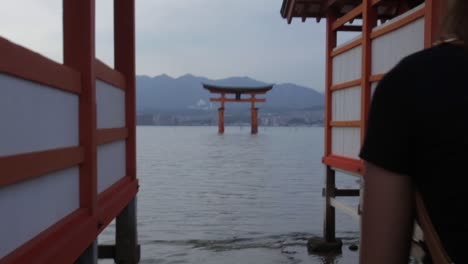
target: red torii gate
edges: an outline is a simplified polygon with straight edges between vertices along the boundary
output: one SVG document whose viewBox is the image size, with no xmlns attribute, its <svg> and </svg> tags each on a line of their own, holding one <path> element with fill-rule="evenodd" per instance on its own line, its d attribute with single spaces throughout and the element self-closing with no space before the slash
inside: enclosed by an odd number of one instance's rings
<svg viewBox="0 0 468 264">
<path fill-rule="evenodd" d="M 245 87 L 227 86 L 223 86 L 208 84 L 203 84 L 204 88 L 210 91 L 210 93 L 220 94 L 221 96 L 217 98 L 210 98 L 210 102 L 221 102 L 221 106 L 218 110 L 218 132 L 223 135 L 224 131 L 224 116 L 225 102 L 251 102 L 251 134 L 258 134 L 258 108 L 254 107 L 256 102 L 266 102 L 266 98 L 256 98 L 256 95 L 261 94 L 265 94 L 272 89 L 273 85 L 269 85 L 258 87 Z M 235 98 L 227 98 L 225 94 L 235 94 Z M 250 95 L 250 98 L 241 98 L 242 94 L 246 94 Z"/>
</svg>

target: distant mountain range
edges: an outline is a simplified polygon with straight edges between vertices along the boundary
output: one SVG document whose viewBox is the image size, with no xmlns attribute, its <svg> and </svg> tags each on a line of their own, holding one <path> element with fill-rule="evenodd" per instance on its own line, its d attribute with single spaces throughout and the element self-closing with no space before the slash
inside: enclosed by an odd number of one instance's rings
<svg viewBox="0 0 468 264">
<path fill-rule="evenodd" d="M 155 77 L 141 76 L 137 76 L 137 109 L 138 113 L 143 114 L 154 113 L 159 111 L 190 110 L 188 109 L 206 110 L 219 108 L 218 103 L 214 104 L 209 103 L 209 99 L 212 95 L 206 90 L 202 88 L 202 83 L 235 86 L 258 86 L 265 85 L 266 83 L 247 77 L 234 77 L 217 80 L 213 80 L 203 77 L 197 77 L 189 74 L 176 78 L 164 74 Z M 262 109 L 266 109 L 277 110 L 282 109 L 286 110 L 307 109 L 323 109 L 324 99 L 324 95 L 312 89 L 289 83 L 283 84 L 276 84 L 273 89 L 266 96 L 267 102 L 258 106 Z M 227 107 L 232 108 L 238 108 L 240 104 L 228 104 Z M 249 107 L 244 104 L 244 108 Z"/>
</svg>

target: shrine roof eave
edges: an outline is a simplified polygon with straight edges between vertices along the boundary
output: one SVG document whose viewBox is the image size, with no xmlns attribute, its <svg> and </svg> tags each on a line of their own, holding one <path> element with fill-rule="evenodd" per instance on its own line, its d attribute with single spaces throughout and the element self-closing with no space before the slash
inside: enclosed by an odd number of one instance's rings
<svg viewBox="0 0 468 264">
<path fill-rule="evenodd" d="M 327 14 L 331 13 L 340 18 L 362 3 L 362 0 L 283 0 L 280 12 L 282 17 L 289 22 L 290 24 L 293 18 L 301 18 L 304 23 L 309 18 L 314 18 L 319 21 L 327 16 Z M 409 6 L 413 7 L 420 4 L 421 0 L 373 0 L 372 2 L 374 6 L 378 6 L 377 11 L 377 15 L 379 19 L 390 19 L 397 15 L 399 7 L 402 3 L 408 4 Z M 356 17 L 360 19 L 360 16 Z"/>
</svg>

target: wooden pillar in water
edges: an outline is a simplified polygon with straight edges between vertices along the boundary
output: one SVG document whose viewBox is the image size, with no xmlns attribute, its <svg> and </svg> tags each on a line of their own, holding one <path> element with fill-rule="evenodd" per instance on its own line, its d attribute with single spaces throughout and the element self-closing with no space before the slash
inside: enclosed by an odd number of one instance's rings
<svg viewBox="0 0 468 264">
<path fill-rule="evenodd" d="M 330 12 L 327 16 L 327 30 L 326 59 L 326 99 L 325 128 L 325 158 L 331 154 L 331 128 L 330 124 L 332 119 L 332 101 L 331 103 L 332 95 L 332 89 L 331 91 L 333 76 L 333 68 L 332 59 L 333 61 L 332 53 L 337 44 L 337 33 L 333 29 L 333 24 L 336 20 L 336 16 Z M 335 184 L 335 171 L 328 165 L 326 169 L 324 194 L 325 198 L 325 208 L 323 232 L 324 240 L 325 242 L 332 243 L 336 241 L 335 232 L 335 208 L 331 205 L 331 200 L 334 196 Z"/>
<path fill-rule="evenodd" d="M 325 209 L 324 228 L 323 230 L 324 234 L 324 238 L 325 242 L 332 243 L 336 241 L 335 232 L 335 223 L 336 225 L 335 216 L 335 208 L 332 206 L 331 201 L 335 196 L 335 171 L 328 166 L 327 165 L 326 172 L 326 181 L 324 190 L 325 202 Z"/>
<path fill-rule="evenodd" d="M 126 128 L 128 131 L 128 137 L 126 141 L 126 166 L 127 176 L 136 181 L 136 87 L 135 64 L 135 0 L 114 0 L 114 24 L 115 32 L 114 41 L 115 47 L 114 51 L 115 55 L 115 69 L 119 71 L 125 76 L 126 84 L 125 96 L 126 112 Z M 135 264 L 139 262 L 140 255 L 137 236 L 136 201 L 135 196 L 116 218 L 116 240 L 114 261 L 118 264 Z"/>
<path fill-rule="evenodd" d="M 220 107 L 218 110 L 218 132 L 219 134 L 223 134 L 224 132 L 224 107 Z"/>
<path fill-rule="evenodd" d="M 258 108 L 252 108 L 251 111 L 251 134 L 257 134 L 258 132 Z"/>
<path fill-rule="evenodd" d="M 98 246 L 97 241 L 94 241 L 83 253 L 78 259 L 75 263 L 76 264 L 97 264 L 98 262 Z"/>
<path fill-rule="evenodd" d="M 255 94 L 251 94 L 251 134 L 257 134 L 258 132 L 258 108 L 255 107 Z"/>
<path fill-rule="evenodd" d="M 221 106 L 218 110 L 218 132 L 219 134 L 223 134 L 224 132 L 224 119 L 225 101 L 225 95 L 223 92 L 221 95 Z"/>
<path fill-rule="evenodd" d="M 134 264 L 138 263 L 140 259 L 140 255 L 137 238 L 137 231 L 136 212 L 137 208 L 136 203 L 136 198 L 134 198 L 116 218 L 116 238 L 115 259 L 115 263 L 120 264 Z"/>
</svg>

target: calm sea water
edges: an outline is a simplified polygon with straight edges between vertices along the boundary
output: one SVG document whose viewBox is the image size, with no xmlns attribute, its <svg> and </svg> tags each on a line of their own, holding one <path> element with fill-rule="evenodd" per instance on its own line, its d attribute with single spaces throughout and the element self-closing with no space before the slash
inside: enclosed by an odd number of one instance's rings
<svg viewBox="0 0 468 264">
<path fill-rule="evenodd" d="M 358 254 L 347 249 L 349 245 L 358 243 L 358 222 L 346 215 L 337 212 L 337 234 L 344 242 L 343 253 L 335 256 L 320 256 L 307 254 L 306 246 L 307 238 L 321 236 L 323 220 L 323 199 L 321 195 L 324 179 L 324 168 L 321 162 L 323 150 L 323 128 L 260 128 L 259 135 L 249 135 L 250 127 L 227 127 L 224 135 L 217 135 L 217 127 L 137 127 L 138 175 L 141 185 L 138 200 L 139 239 L 142 247 L 142 263 L 256 263 L 358 263 Z M 114 227 L 112 223 L 99 238 L 100 243 L 113 243 Z M 356 187 L 356 179 L 352 177 L 338 177 L 338 184 L 343 187 Z"/>
</svg>

